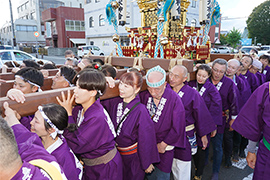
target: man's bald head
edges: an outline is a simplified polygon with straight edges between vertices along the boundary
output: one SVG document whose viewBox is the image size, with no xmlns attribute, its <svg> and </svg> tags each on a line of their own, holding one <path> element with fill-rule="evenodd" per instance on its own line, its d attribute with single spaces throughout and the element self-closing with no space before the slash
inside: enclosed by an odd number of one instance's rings
<svg viewBox="0 0 270 180">
<path fill-rule="evenodd" d="M 180 74 L 184 77 L 187 77 L 188 75 L 188 71 L 186 67 L 182 65 L 176 65 L 171 69 L 173 70 L 174 69 L 180 73 L 182 73 Z"/>
<path fill-rule="evenodd" d="M 228 65 L 231 64 L 233 64 L 235 66 L 240 67 L 240 65 L 241 65 L 239 60 L 235 59 L 231 59 L 228 61 Z"/>
</svg>

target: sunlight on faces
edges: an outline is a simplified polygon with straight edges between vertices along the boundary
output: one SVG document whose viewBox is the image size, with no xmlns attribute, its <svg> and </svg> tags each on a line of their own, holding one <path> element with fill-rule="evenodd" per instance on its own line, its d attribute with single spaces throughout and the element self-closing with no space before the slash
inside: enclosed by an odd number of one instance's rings
<svg viewBox="0 0 270 180">
<path fill-rule="evenodd" d="M 94 99 L 97 93 L 97 91 L 95 90 L 88 91 L 87 89 L 82 89 L 79 85 L 79 81 L 77 81 L 76 86 L 74 90 L 75 100 L 76 103 L 80 104 L 84 105 L 82 104 L 87 104 L 93 97 Z"/>
<path fill-rule="evenodd" d="M 196 75 L 196 79 L 199 84 L 205 84 L 206 80 L 208 79 L 210 75 L 208 75 L 208 72 L 204 70 L 200 69 L 199 69 Z"/>
<path fill-rule="evenodd" d="M 133 99 L 134 99 L 136 95 L 139 91 L 141 89 L 134 87 L 136 86 L 133 86 L 126 84 L 121 81 L 120 80 L 119 87 L 119 94 L 122 99 L 123 97 L 124 102 L 130 103 L 129 102 Z"/>
<path fill-rule="evenodd" d="M 20 90 L 25 94 L 36 92 L 38 89 L 38 87 L 32 85 L 27 82 L 26 82 L 19 77 L 15 77 L 15 79 L 14 83 L 13 88 Z"/>
<path fill-rule="evenodd" d="M 186 76 L 185 78 L 185 72 L 184 68 L 179 66 L 176 66 L 172 68 L 169 74 L 170 87 L 171 85 L 173 88 L 178 86 L 182 84 L 187 78 Z"/>
<path fill-rule="evenodd" d="M 53 80 L 52 78 L 53 82 L 51 88 L 54 89 L 69 87 L 69 83 L 66 81 L 64 77 L 60 75 L 62 73 L 58 72 L 53 78 Z"/>
<path fill-rule="evenodd" d="M 226 73 L 226 75 L 231 76 L 235 75 L 237 72 L 240 66 L 239 63 L 238 63 L 234 61 L 228 61 L 228 67 Z"/>
<path fill-rule="evenodd" d="M 164 92 L 166 85 L 166 81 L 165 83 L 158 87 L 150 87 L 148 86 L 147 88 L 149 92 L 152 96 L 154 98 L 160 100 Z M 152 83 L 156 83 L 162 80 L 164 76 L 163 75 L 161 72 L 151 72 L 148 76 L 148 78 L 147 76 L 149 82 Z"/>
<path fill-rule="evenodd" d="M 242 71 L 248 70 L 250 67 L 252 63 L 251 59 L 249 57 L 245 56 L 239 61 L 244 65 L 242 67 Z"/>
<path fill-rule="evenodd" d="M 34 132 L 35 133 L 40 137 L 48 136 L 49 134 L 50 133 L 46 131 L 44 123 L 44 119 L 40 111 L 38 111 L 40 110 L 36 111 L 35 115 L 31 122 L 30 121 L 31 127 L 31 132 Z"/>
<path fill-rule="evenodd" d="M 212 71 L 213 69 L 212 75 L 212 79 L 216 81 L 220 81 L 224 75 L 224 74 L 226 71 L 226 65 L 222 65 L 217 63 L 213 66 Z"/>
</svg>

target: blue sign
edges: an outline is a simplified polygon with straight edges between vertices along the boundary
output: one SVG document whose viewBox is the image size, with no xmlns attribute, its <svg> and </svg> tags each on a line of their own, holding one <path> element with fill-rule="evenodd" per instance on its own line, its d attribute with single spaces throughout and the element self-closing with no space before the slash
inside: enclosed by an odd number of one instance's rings
<svg viewBox="0 0 270 180">
<path fill-rule="evenodd" d="M 242 46 L 251 46 L 252 44 L 252 38 L 249 38 L 245 39 L 241 39 Z"/>
</svg>

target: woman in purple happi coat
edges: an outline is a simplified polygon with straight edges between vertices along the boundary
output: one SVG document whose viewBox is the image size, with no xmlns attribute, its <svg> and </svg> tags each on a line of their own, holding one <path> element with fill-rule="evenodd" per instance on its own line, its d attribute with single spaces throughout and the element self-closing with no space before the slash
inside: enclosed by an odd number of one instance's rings
<svg viewBox="0 0 270 180">
<path fill-rule="evenodd" d="M 44 148 L 40 138 L 36 135 L 38 134 L 32 133 L 23 126 L 19 121 L 16 116 L 14 111 L 10 108 L 6 101 L 3 105 L 5 112 L 5 120 L 0 116 L 0 147 L 1 151 L 0 158 L 0 179 L 3 180 L 34 179 L 43 180 L 57 179 L 61 179 L 65 180 L 67 179 L 60 166 L 57 162 L 55 157 L 47 152 Z M 52 171 L 48 172 L 45 171 L 46 167 L 51 169 Z M 34 165 L 34 161 L 40 166 Z"/>
<path fill-rule="evenodd" d="M 62 102 L 58 97 L 57 100 L 67 110 L 69 117 L 69 129 L 64 131 L 64 135 L 69 145 L 73 152 L 81 156 L 81 159 L 84 163 L 84 170 L 83 179 L 122 180 L 122 160 L 120 155 L 116 148 L 114 139 L 116 135 L 111 119 L 106 111 L 100 103 L 99 97 L 102 95 L 106 88 L 106 82 L 105 77 L 100 71 L 87 69 L 80 72 L 75 78 L 76 86 L 73 97 L 69 91 L 66 98 L 63 92 L 62 97 Z M 72 109 L 72 104 L 74 100 L 78 105 Z"/>
<path fill-rule="evenodd" d="M 122 157 L 124 166 L 123 167 L 123 179 L 136 180 L 143 180 L 146 173 L 151 173 L 154 168 L 155 167 L 151 164 L 159 162 L 159 156 L 156 143 L 154 124 L 150 117 L 145 105 L 141 104 L 138 96 L 137 95 L 142 85 L 143 80 L 141 74 L 135 70 L 124 74 L 120 77 L 119 90 L 120 97 L 115 98 L 106 100 L 102 102 L 103 106 L 107 109 L 112 119 L 117 135 L 116 139 L 117 147 Z"/>
<path fill-rule="evenodd" d="M 196 80 L 190 81 L 187 84 L 197 90 L 204 100 L 205 103 L 215 123 L 215 125 L 222 125 L 222 102 L 221 97 L 218 91 L 214 85 L 208 80 L 211 74 L 211 69 L 209 65 L 203 64 L 199 66 L 198 67 L 196 76 Z M 208 151 L 209 143 L 208 143 L 208 145 L 206 151 L 199 151 L 193 156 L 195 165 L 196 167 L 196 171 L 195 175 L 198 177 L 202 176 L 206 158 L 209 155 L 205 153 Z M 199 148 L 203 148 L 201 138 L 200 139 L 197 134 L 197 136 L 197 143 L 199 147 Z M 207 135 L 208 141 L 210 143 L 210 137 L 214 137 L 216 133 L 216 131 L 215 131 L 210 134 Z"/>
<path fill-rule="evenodd" d="M 233 129 L 248 139 L 256 142 L 260 141 L 259 144 L 259 148 L 256 156 L 255 151 L 254 153 L 248 152 L 247 160 L 248 164 L 251 168 L 255 168 L 253 178 L 255 180 L 269 179 L 270 175 L 270 164 L 269 160 L 270 156 L 270 106 L 270 83 L 268 82 L 262 85 L 258 88 L 257 88 L 243 107 L 238 115 L 238 116 L 232 125 Z"/>
<path fill-rule="evenodd" d="M 62 106 L 55 104 L 47 104 L 38 107 L 38 111 L 36 111 L 35 116 L 31 122 L 30 121 L 31 127 L 31 131 L 37 134 L 41 139 L 43 145 L 45 149 L 57 159 L 57 161 L 62 167 L 67 178 L 70 179 L 78 180 L 82 179 L 83 169 L 82 165 L 69 147 L 65 139 L 61 134 L 63 134 L 63 130 L 67 128 L 68 122 L 68 116 L 66 110 Z"/>
</svg>

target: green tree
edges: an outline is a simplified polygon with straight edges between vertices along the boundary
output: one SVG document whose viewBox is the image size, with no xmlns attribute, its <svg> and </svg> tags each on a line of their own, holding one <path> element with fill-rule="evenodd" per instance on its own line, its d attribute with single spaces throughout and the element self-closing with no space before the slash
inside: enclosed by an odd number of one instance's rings
<svg viewBox="0 0 270 180">
<path fill-rule="evenodd" d="M 227 38 L 226 39 L 228 44 L 234 48 L 236 48 L 238 43 L 240 42 L 241 38 L 241 32 L 233 27 L 233 31 L 232 29 L 227 35 Z"/>
<path fill-rule="evenodd" d="M 254 40 L 256 36 L 257 41 L 255 42 L 259 42 L 263 44 L 270 44 L 270 35 L 269 37 L 270 31 L 270 0 L 268 0 L 258 5 L 260 6 L 255 7 L 252 12 L 249 16 L 246 22 L 249 33 L 249 37 L 253 39 Z"/>
<path fill-rule="evenodd" d="M 227 35 L 225 34 L 220 34 L 220 41 L 221 45 L 226 45 L 227 43 Z"/>
</svg>

